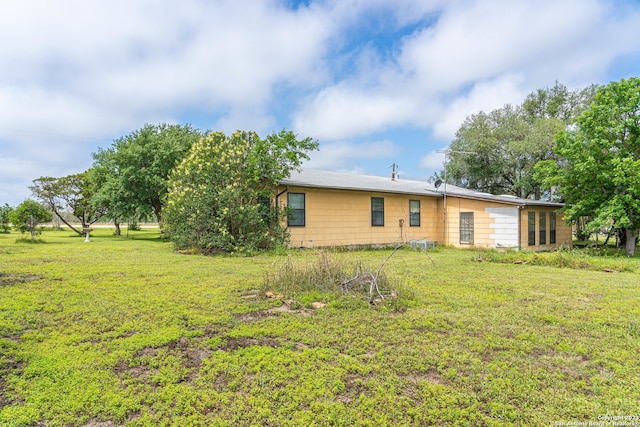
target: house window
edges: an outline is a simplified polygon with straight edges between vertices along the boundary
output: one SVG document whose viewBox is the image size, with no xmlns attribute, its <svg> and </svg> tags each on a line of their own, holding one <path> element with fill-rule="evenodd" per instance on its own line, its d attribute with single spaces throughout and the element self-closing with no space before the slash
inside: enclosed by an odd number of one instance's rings
<svg viewBox="0 0 640 427">
<path fill-rule="evenodd" d="M 540 212 L 539 215 L 539 244 L 542 245 L 546 244 L 546 212 Z"/>
<path fill-rule="evenodd" d="M 289 209 L 288 222 L 288 226 L 305 226 L 305 193 L 287 193 L 287 208 Z"/>
<path fill-rule="evenodd" d="M 409 212 L 410 226 L 420 226 L 420 201 L 418 200 L 410 200 L 409 203 Z"/>
<path fill-rule="evenodd" d="M 549 215 L 549 228 L 550 226 L 549 235 L 549 244 L 556 244 L 556 213 L 552 211 Z"/>
<path fill-rule="evenodd" d="M 528 215 L 528 245 L 531 246 L 535 245 L 536 237 L 535 216 L 535 212 L 529 212 Z"/>
<path fill-rule="evenodd" d="M 384 226 L 384 198 L 372 197 L 371 200 L 371 226 Z"/>
<path fill-rule="evenodd" d="M 460 244 L 465 244 L 474 245 L 474 212 L 460 212 Z"/>
</svg>

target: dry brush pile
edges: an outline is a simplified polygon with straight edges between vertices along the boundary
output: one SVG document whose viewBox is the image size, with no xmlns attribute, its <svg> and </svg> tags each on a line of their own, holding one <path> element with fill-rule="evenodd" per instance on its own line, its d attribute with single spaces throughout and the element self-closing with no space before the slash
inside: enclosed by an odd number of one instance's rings
<svg viewBox="0 0 640 427">
<path fill-rule="evenodd" d="M 304 305 L 307 300 L 320 298 L 326 301 L 348 298 L 366 302 L 373 307 L 392 307 L 395 311 L 401 307 L 406 307 L 406 302 L 410 297 L 409 293 L 402 289 L 402 285 L 398 279 L 389 277 L 383 269 L 399 248 L 395 248 L 383 261 L 379 266 L 366 265 L 360 260 L 355 260 L 327 251 L 321 251 L 312 259 L 305 257 L 301 259 L 294 259 L 290 254 L 284 263 L 266 273 L 263 287 L 265 292 L 275 292 L 282 295 L 287 301 L 297 301 Z"/>
</svg>

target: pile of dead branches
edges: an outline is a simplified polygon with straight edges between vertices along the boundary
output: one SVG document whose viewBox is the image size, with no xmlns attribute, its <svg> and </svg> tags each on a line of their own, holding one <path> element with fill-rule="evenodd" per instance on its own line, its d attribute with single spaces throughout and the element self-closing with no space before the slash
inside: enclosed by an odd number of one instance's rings
<svg viewBox="0 0 640 427">
<path fill-rule="evenodd" d="M 388 298 L 396 298 L 397 294 L 395 290 L 387 288 L 388 281 L 387 276 L 383 274 L 383 269 L 386 264 L 399 248 L 395 248 L 378 268 L 375 272 L 369 271 L 357 271 L 356 274 L 339 282 L 339 288 L 342 292 L 351 294 L 358 293 L 365 291 L 370 304 L 375 304 Z M 384 293 L 383 290 L 389 290 Z"/>
<path fill-rule="evenodd" d="M 264 289 L 277 289 L 288 298 L 300 293 L 316 291 L 338 293 L 365 299 L 372 305 L 376 305 L 387 299 L 395 299 L 398 295 L 397 288 L 392 287 L 389 279 L 383 270 L 387 263 L 400 247 L 393 250 L 377 268 L 372 268 L 364 265 L 361 261 L 349 262 L 346 259 L 328 251 L 323 251 L 311 262 L 304 259 L 294 261 L 290 255 L 287 260 L 280 268 L 273 269 L 265 274 Z"/>
</svg>

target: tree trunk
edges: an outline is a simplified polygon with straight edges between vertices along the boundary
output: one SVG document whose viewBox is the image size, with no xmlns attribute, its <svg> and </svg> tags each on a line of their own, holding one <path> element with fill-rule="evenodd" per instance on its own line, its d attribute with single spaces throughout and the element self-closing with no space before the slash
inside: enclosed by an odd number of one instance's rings
<svg viewBox="0 0 640 427">
<path fill-rule="evenodd" d="M 121 236 L 121 232 L 120 223 L 118 221 L 114 221 L 115 228 L 115 232 L 116 236 Z"/>
<path fill-rule="evenodd" d="M 164 229 L 163 225 L 162 210 L 162 206 L 154 206 L 153 208 L 159 227 L 161 234 L 162 234 Z"/>
<path fill-rule="evenodd" d="M 626 229 L 625 255 L 630 257 L 634 256 L 636 243 L 637 233 L 638 230 L 633 229 Z"/>
<path fill-rule="evenodd" d="M 617 229 L 618 245 L 618 247 L 626 246 L 627 233 L 627 229 L 625 228 L 619 228 L 621 229 Z"/>
<path fill-rule="evenodd" d="M 60 215 L 57 210 L 54 209 L 53 211 L 56 216 L 66 225 L 72 230 L 82 237 L 83 233 L 83 232 L 78 230 L 75 228 Z"/>
</svg>

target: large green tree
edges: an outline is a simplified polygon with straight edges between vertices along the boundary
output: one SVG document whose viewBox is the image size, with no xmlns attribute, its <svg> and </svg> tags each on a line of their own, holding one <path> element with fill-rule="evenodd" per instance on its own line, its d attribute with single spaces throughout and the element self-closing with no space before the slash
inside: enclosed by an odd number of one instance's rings
<svg viewBox="0 0 640 427">
<path fill-rule="evenodd" d="M 25 200 L 10 212 L 10 220 L 14 227 L 23 233 L 29 232 L 31 236 L 31 240 L 34 241 L 36 236 L 39 232 L 39 224 L 52 221 L 52 214 L 46 207 L 35 201 L 31 200 Z"/>
<path fill-rule="evenodd" d="M 83 235 L 89 227 L 99 219 L 104 213 L 103 208 L 96 208 L 92 202 L 92 198 L 96 191 L 96 186 L 92 169 L 82 173 L 69 175 L 64 177 L 41 177 L 33 180 L 33 185 L 29 187 L 33 194 L 53 212 L 62 222 L 79 235 Z M 82 229 L 78 229 L 71 224 L 64 213 L 70 213 L 81 222 Z"/>
<path fill-rule="evenodd" d="M 238 131 L 229 136 L 221 132 L 212 133 L 194 144 L 190 153 L 171 175 L 169 186 L 168 204 L 165 210 L 165 232 L 178 248 L 196 248 L 206 251 L 228 251 L 269 249 L 285 241 L 286 236 L 273 199 L 278 182 L 289 175 L 292 170 L 300 166 L 303 159 L 308 159 L 307 152 L 316 149 L 318 144 L 309 138 L 299 139 L 291 132 L 283 130 L 279 133 L 273 133 L 262 140 L 255 132 Z"/>
<path fill-rule="evenodd" d="M 12 210 L 11 206 L 5 203 L 5 204 L 0 206 L 0 233 L 8 233 L 10 229 L 9 225 L 10 221 L 10 214 Z"/>
<path fill-rule="evenodd" d="M 532 178 L 534 164 L 553 155 L 553 134 L 565 127 L 560 121 L 553 119 L 528 123 L 525 119 L 521 109 L 507 105 L 500 109 L 487 113 L 481 112 L 467 118 L 456 134 L 448 155 L 447 180 L 456 185 L 494 194 L 512 194 L 523 198 L 540 197 L 539 185 Z"/>
<path fill-rule="evenodd" d="M 94 182 L 95 180 L 96 190 L 92 197 L 91 202 L 94 207 L 105 210 L 105 217 L 113 221 L 117 236 L 121 235 L 121 231 L 120 224 L 128 220 L 136 220 L 146 215 L 143 208 L 139 208 L 123 195 L 128 194 L 125 183 L 120 177 L 118 173 L 118 169 L 113 158 L 105 155 L 100 162 L 95 162 L 92 168 Z"/>
<path fill-rule="evenodd" d="M 96 171 L 99 187 L 93 201 L 107 210 L 109 216 L 116 222 L 125 219 L 137 218 L 148 215 L 155 215 L 160 222 L 167 193 L 167 186 L 169 174 L 186 155 L 194 142 L 201 138 L 204 134 L 188 125 L 169 125 L 165 124 L 153 125 L 147 124 L 142 128 L 114 141 L 111 147 L 99 150 L 93 154 L 94 162 L 93 167 Z"/>
<path fill-rule="evenodd" d="M 507 105 L 489 113 L 481 112 L 467 117 L 457 132 L 448 152 L 446 165 L 447 181 L 459 186 L 495 194 L 509 194 L 524 198 L 532 198 L 539 199 L 545 196 L 541 184 L 534 176 L 534 166 L 540 161 L 555 159 L 554 135 L 574 122 L 578 114 L 586 109 L 592 100 L 594 85 L 581 90 L 570 91 L 563 85 L 556 82 L 555 87 L 540 89 L 530 94 L 520 106 Z M 435 177 L 442 179 L 446 176 L 442 170 Z"/>
<path fill-rule="evenodd" d="M 522 105 L 522 109 L 527 120 L 532 121 L 536 119 L 555 119 L 560 120 L 568 125 L 575 123 L 576 119 L 589 107 L 599 86 L 595 84 L 590 85 L 582 89 L 570 90 L 564 85 L 556 81 L 553 87 L 536 90 L 528 95 Z"/>
<path fill-rule="evenodd" d="M 589 218 L 586 228 L 593 232 L 603 228 L 623 229 L 626 235 L 625 252 L 628 256 L 634 255 L 637 235 L 640 228 L 640 78 L 634 77 L 601 87 L 597 92 L 592 107 L 577 119 L 577 128 L 563 132 L 556 138 L 558 162 L 546 161 L 537 166 L 537 171 L 548 187 L 557 186 L 565 206 L 564 211 L 570 221 L 576 222 L 582 218 Z"/>
</svg>

